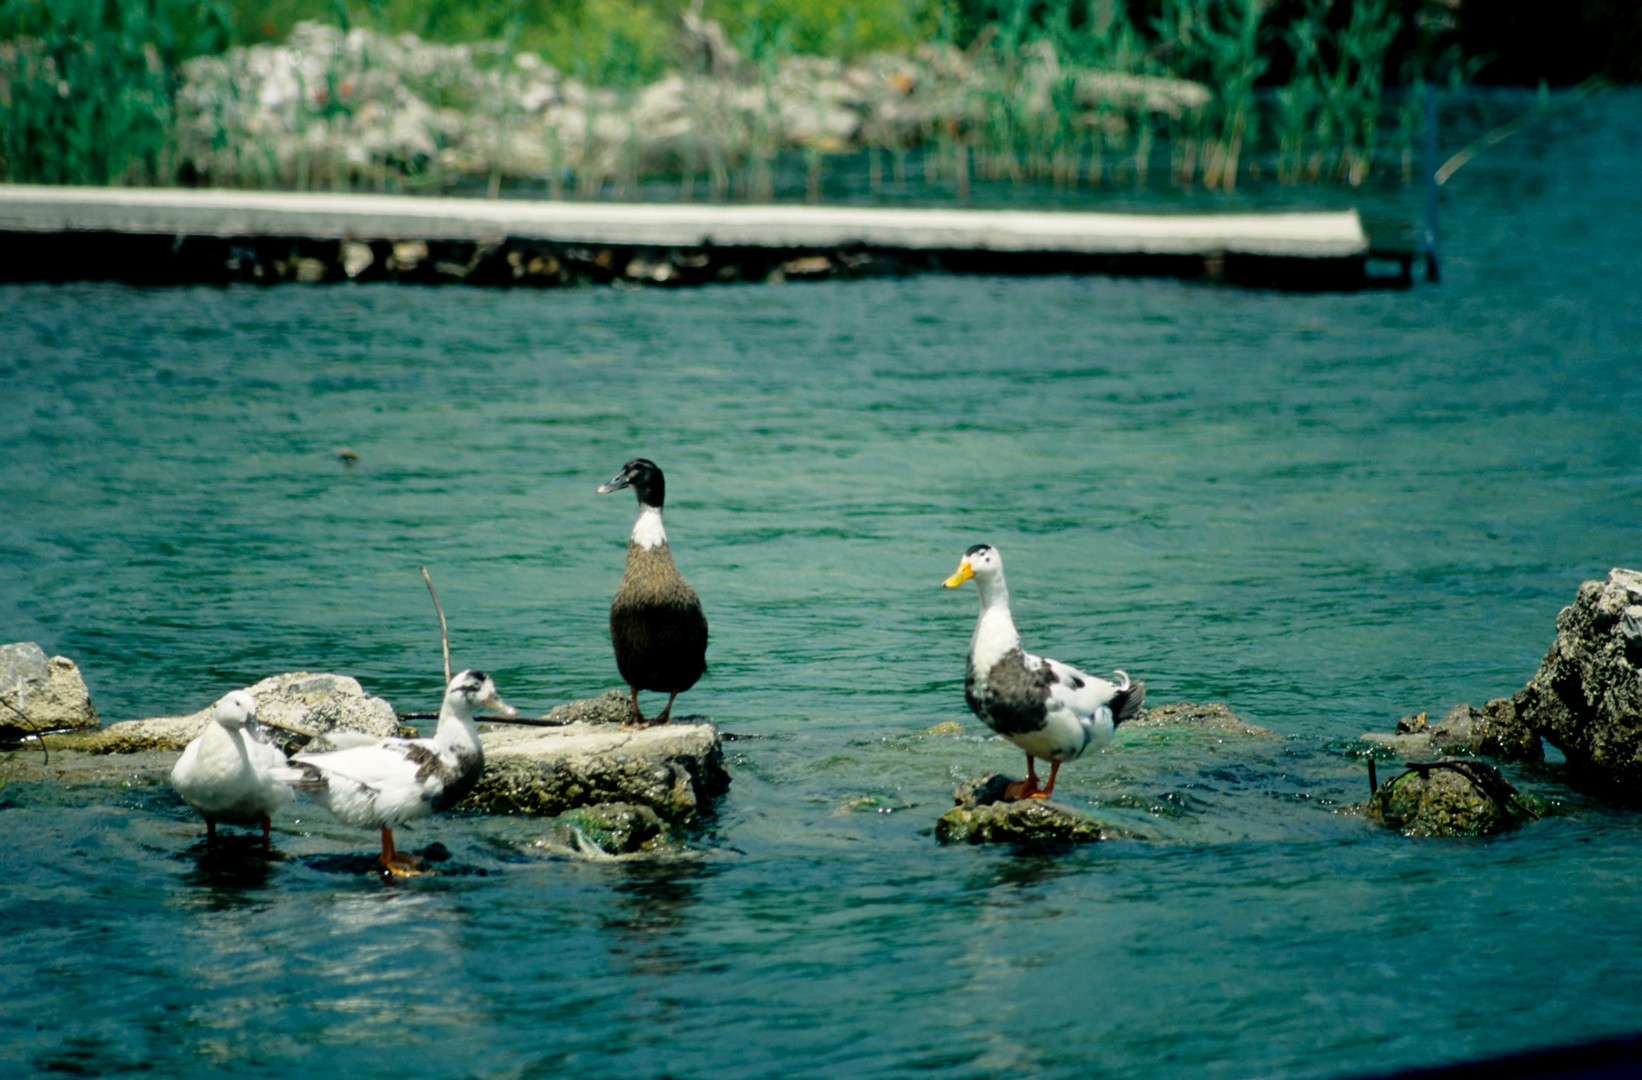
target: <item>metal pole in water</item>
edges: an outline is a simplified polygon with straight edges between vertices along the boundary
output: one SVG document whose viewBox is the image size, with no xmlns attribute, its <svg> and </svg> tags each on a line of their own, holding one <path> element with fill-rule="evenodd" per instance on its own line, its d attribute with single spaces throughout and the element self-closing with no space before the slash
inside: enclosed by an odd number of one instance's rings
<svg viewBox="0 0 1642 1080">
<path fill-rule="evenodd" d="M 1425 193 L 1425 222 L 1422 244 L 1425 258 L 1426 280 L 1434 284 L 1440 282 L 1440 272 L 1438 256 L 1438 181 L 1436 96 L 1434 88 L 1428 81 L 1424 88 L 1424 139 L 1423 152 L 1426 176 Z"/>
</svg>

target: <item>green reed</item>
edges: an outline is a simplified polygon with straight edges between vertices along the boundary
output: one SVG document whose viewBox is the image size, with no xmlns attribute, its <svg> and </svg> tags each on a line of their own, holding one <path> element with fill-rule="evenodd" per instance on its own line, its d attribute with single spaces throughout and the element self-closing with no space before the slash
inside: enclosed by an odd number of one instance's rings
<svg viewBox="0 0 1642 1080">
<path fill-rule="evenodd" d="M 223 47 L 227 38 L 227 10 L 211 0 L 0 0 L 0 175 L 11 181 L 96 184 L 169 182 L 175 176 L 174 104 L 178 63 L 191 54 Z"/>
<path fill-rule="evenodd" d="M 349 160 L 341 147 L 356 124 L 349 87 L 369 73 L 370 56 L 336 53 L 297 103 L 301 123 L 337 136 L 281 149 L 228 138 L 229 116 L 247 112 L 231 84 L 196 109 L 188 145 L 207 149 L 184 160 L 178 155 L 178 63 L 237 40 L 277 38 L 299 17 L 413 32 L 435 40 L 489 42 L 473 49 L 499 85 L 515 52 L 530 49 L 589 88 L 581 130 L 545 134 L 549 191 L 633 196 L 646 176 L 679 175 L 687 199 L 703 174 L 709 198 L 774 198 L 780 159 L 794 146 L 777 103 L 776 85 L 794 78 L 792 62 L 819 52 L 847 60 L 884 48 L 918 69 L 915 104 L 928 107 L 923 127 L 869 118 L 861 133 L 875 195 L 884 193 L 887 172 L 904 188 L 909 153 L 920 149 L 927 180 L 966 198 L 972 180 L 1078 186 L 1149 183 L 1155 150 L 1167 159 L 1173 183 L 1225 191 L 1266 165 L 1284 182 L 1364 182 L 1371 174 L 1405 169 L 1413 116 L 1384 105 L 1385 62 L 1400 21 L 1394 0 L 1356 0 L 1346 19 L 1335 0 L 1280 6 L 1265 0 L 1056 0 L 702 0 L 700 14 L 721 22 L 745 61 L 736 78 L 693 69 L 678 49 L 677 19 L 694 0 L 68 0 L 0 0 L 0 174 L 9 179 L 91 183 L 163 183 L 178 180 L 179 159 L 210 183 L 441 188 L 480 169 L 493 196 L 506 181 L 519 106 L 494 88 L 438 71 L 419 77 L 413 91 L 435 107 L 482 113 L 489 143 L 479 152 L 444 147 L 414 160 Z M 666 72 L 682 72 L 689 133 L 661 148 L 642 143 L 632 112 L 639 95 Z M 1158 104 L 1145 89 L 1113 90 L 1113 78 L 1192 81 L 1208 89 L 1207 100 Z M 806 199 L 822 197 L 830 154 L 846 148 L 820 140 L 800 145 Z M 912 59 L 920 39 L 945 47 L 948 60 Z M 1266 79 L 1272 69 L 1292 72 L 1283 86 Z"/>
</svg>

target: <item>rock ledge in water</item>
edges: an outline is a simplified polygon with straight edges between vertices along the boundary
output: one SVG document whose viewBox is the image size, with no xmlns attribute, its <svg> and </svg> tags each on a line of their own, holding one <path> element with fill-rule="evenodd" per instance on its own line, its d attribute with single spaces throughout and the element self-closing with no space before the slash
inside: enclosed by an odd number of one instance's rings
<svg viewBox="0 0 1642 1080">
<path fill-rule="evenodd" d="M 1001 801 L 1005 786 L 1012 780 L 999 774 L 992 774 L 959 785 L 954 791 L 955 806 L 937 821 L 935 831 L 936 839 L 943 844 L 1009 843 L 1023 845 L 1060 845 L 1096 842 L 1105 836 L 1101 825 L 1061 804 L 1043 799 L 1027 799 L 1010 802 Z"/>
<path fill-rule="evenodd" d="M 1555 638 L 1531 681 L 1511 699 L 1524 725 L 1563 751 L 1570 780 L 1633 805 L 1642 804 L 1642 572 L 1618 568 L 1611 570 L 1606 581 L 1590 580 L 1581 585 L 1572 604 L 1557 614 Z"/>
<path fill-rule="evenodd" d="M 1452 837 L 1493 835 L 1513 828 L 1543 815 L 1533 802 L 1516 791 L 1492 766 L 1472 760 L 1446 760 L 1418 765 L 1381 785 L 1372 795 L 1365 809 L 1366 816 L 1408 836 Z"/>
<path fill-rule="evenodd" d="M 20 735 L 57 729 L 95 727 L 99 720 L 80 672 L 73 661 L 60 656 L 48 658 L 40 645 L 31 642 L 0 645 L 0 727 L 0 732 Z"/>
<path fill-rule="evenodd" d="M 477 786 L 461 806 L 490 813 L 524 813 L 553 817 L 577 808 L 623 803 L 650 808 L 664 822 L 690 823 L 728 788 L 720 735 L 712 723 L 676 722 L 661 726 L 630 730 L 577 722 L 556 729 L 499 725 L 482 732 L 487 764 Z"/>
<path fill-rule="evenodd" d="M 393 736 L 399 728 L 392 704 L 366 693 L 356 679 L 342 675 L 302 672 L 273 676 L 244 689 L 257 697 L 259 722 L 272 740 L 291 750 L 307 744 L 309 735 L 321 736 L 334 731 L 360 732 L 378 737 Z M 214 702 L 188 716 L 162 717 L 111 724 L 91 739 L 85 747 L 91 753 L 132 753 L 150 750 L 181 750 L 204 729 L 214 710 Z"/>
<path fill-rule="evenodd" d="M 1436 723 L 1429 723 L 1424 713 L 1400 719 L 1396 734 L 1369 732 L 1360 737 L 1363 741 L 1386 747 L 1406 758 L 1435 757 L 1444 754 L 1468 754 L 1485 756 L 1507 761 L 1543 761 L 1543 750 L 1540 739 L 1521 719 L 1517 702 L 1510 697 L 1489 700 L 1480 710 L 1465 703 L 1455 705 Z"/>
</svg>

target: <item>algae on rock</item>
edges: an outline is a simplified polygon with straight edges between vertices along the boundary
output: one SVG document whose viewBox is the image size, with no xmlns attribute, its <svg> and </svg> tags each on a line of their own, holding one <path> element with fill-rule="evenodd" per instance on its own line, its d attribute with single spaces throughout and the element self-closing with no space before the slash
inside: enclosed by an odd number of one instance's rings
<svg viewBox="0 0 1642 1080">
<path fill-rule="evenodd" d="M 955 806 L 940 817 L 935 826 L 935 837 L 943 844 L 1005 843 L 1026 846 L 1054 846 L 1095 842 L 1104 838 L 1105 832 L 1100 824 L 1061 804 L 1045 799 L 1024 799 L 1007 802 L 1001 801 L 1010 778 L 997 774 L 992 774 L 959 785 L 954 791 Z"/>
<path fill-rule="evenodd" d="M 1368 817 L 1409 836 L 1455 837 L 1492 835 L 1512 829 L 1543 815 L 1536 802 L 1521 794 L 1492 767 L 1478 761 L 1446 760 L 1417 765 L 1381 785 L 1372 795 L 1364 810 Z"/>
</svg>

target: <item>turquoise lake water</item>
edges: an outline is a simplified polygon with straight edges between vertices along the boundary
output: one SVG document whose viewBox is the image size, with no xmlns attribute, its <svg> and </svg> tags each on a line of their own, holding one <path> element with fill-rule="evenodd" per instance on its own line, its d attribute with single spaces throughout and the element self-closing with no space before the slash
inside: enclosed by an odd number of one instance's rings
<svg viewBox="0 0 1642 1080">
<path fill-rule="evenodd" d="M 406 829 L 403 846 L 447 845 L 447 872 L 393 885 L 337 867 L 376 842 L 300 803 L 276 821 L 277 860 L 222 867 L 203 857 L 202 826 L 167 788 L 0 788 L 0 1060 L 8 1074 L 492 1077 L 1336 1077 L 1455 1061 L 1642 1029 L 1642 818 L 1566 792 L 1554 766 L 1507 772 L 1563 813 L 1497 840 L 1408 840 L 1351 813 L 1368 788 L 1354 740 L 1407 714 L 1511 693 L 1530 677 L 1579 581 L 1642 562 L 1642 95 L 1613 93 L 1543 120 L 1457 173 L 1444 192 L 1445 282 L 1409 291 L 1297 296 L 1150 279 L 938 277 L 698 290 L 522 292 L 382 287 L 145 290 L 99 284 L 0 288 L 0 635 L 75 658 L 106 721 L 189 711 L 270 674 L 301 669 L 346 672 L 408 712 L 438 704 L 438 631 L 417 567 L 429 566 L 450 619 L 454 664 L 490 670 L 506 698 L 532 713 L 618 685 L 605 626 L 635 505 L 592 490 L 636 454 L 668 471 L 668 534 L 712 622 L 709 674 L 677 707 L 754 738 L 726 745 L 733 786 L 687 857 L 598 863 L 535 853 L 531 819 L 446 816 Z M 1099 671 L 1121 666 L 1148 683 L 1148 702 L 1222 701 L 1278 737 L 1246 741 L 1126 728 L 1112 747 L 1063 769 L 1056 796 L 1137 836 L 1065 854 L 939 848 L 930 832 L 957 779 L 1023 764 L 964 709 L 961 686 L 975 592 L 937 587 L 977 541 L 1000 548 L 1027 646 Z M 1369 196 L 1400 212 L 1414 193 Z"/>
</svg>

